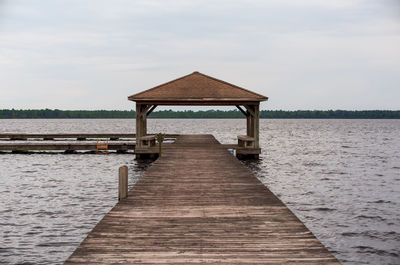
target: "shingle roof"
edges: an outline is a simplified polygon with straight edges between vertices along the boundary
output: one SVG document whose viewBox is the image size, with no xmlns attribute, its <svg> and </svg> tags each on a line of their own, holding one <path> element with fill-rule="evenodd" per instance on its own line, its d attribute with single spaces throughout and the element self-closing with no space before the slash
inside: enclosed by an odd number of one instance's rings
<svg viewBox="0 0 400 265">
<path fill-rule="evenodd" d="M 171 104 L 174 103 L 186 104 L 191 102 L 196 104 L 219 103 L 227 103 L 238 104 L 238 102 L 258 102 L 267 100 L 269 98 L 229 83 L 206 75 L 198 72 L 193 72 L 193 73 L 155 87 L 133 95 L 128 97 L 129 100 L 148 103 L 152 102 L 160 104 L 165 103 Z"/>
</svg>

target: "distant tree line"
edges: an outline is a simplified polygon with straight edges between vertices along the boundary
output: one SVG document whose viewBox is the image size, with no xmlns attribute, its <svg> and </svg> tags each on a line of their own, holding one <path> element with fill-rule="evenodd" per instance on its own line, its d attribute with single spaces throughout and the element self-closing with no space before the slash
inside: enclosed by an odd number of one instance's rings
<svg viewBox="0 0 400 265">
<path fill-rule="evenodd" d="M 26 110 L 4 109 L 0 111 L 0 119 L 53 119 L 72 119 L 89 118 L 87 119 L 102 118 L 104 119 L 109 118 L 135 118 L 135 111 L 103 110 L 63 110 L 53 109 L 55 110 L 47 109 L 28 109 Z"/>
<path fill-rule="evenodd" d="M 135 110 L 129 110 L 125 111 L 119 110 L 84 110 L 32 109 L 24 110 L 4 109 L 0 111 L 0 119 L 78 119 L 82 118 L 93 119 L 135 118 Z M 393 111 L 389 110 L 367 110 L 359 111 L 337 110 L 319 111 L 321 110 L 299 110 L 295 111 L 273 110 L 262 110 L 260 113 L 260 118 L 283 119 L 400 119 L 400 110 Z M 154 111 L 148 118 L 222 118 L 226 119 L 235 118 L 244 118 L 243 114 L 237 110 L 230 110 L 226 111 L 220 110 L 193 111 L 189 110 L 182 111 L 164 110 L 159 111 Z"/>
</svg>

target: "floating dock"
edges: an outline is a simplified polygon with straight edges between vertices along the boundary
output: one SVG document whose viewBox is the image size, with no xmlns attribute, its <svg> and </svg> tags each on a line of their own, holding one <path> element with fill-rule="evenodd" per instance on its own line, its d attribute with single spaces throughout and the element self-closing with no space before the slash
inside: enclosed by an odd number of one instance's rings
<svg viewBox="0 0 400 265">
<path fill-rule="evenodd" d="M 162 154 L 128 193 L 128 197 L 120 201 L 95 227 L 64 264 L 71 264 L 241 264 L 279 264 L 283 263 L 304 264 L 340 264 L 336 259 L 288 208 L 237 159 L 231 154 L 211 135 L 182 135 L 177 138 L 176 142 L 165 147 Z"/>
<path fill-rule="evenodd" d="M 68 139 L 75 139 L 81 141 L 88 140 L 86 139 L 108 138 L 111 140 L 118 140 L 122 138 L 127 139 L 135 139 L 137 134 L 128 134 L 106 133 L 78 133 L 46 134 L 27 134 L 5 133 L 1 133 L 0 138 L 2 140 L 26 140 L 30 139 L 45 140 Z"/>
<path fill-rule="evenodd" d="M 16 134 L 4 133 L 0 135 L 0 151 L 22 152 L 39 151 L 63 151 L 70 153 L 77 151 L 98 151 L 98 144 L 95 140 L 100 139 L 102 143 L 107 139 L 108 151 L 126 152 L 131 151 L 135 151 L 136 145 L 136 134 L 123 134 L 109 133 L 95 134 L 91 133 L 59 134 Z M 167 134 L 166 137 L 167 140 L 175 139 L 178 134 Z M 91 139 L 95 141 L 90 142 Z"/>
<path fill-rule="evenodd" d="M 97 151 L 97 142 L 91 143 L 35 143 L 29 142 L 31 143 L 0 143 L 0 151 L 24 152 L 37 151 L 63 151 L 67 152 L 82 151 Z M 108 150 L 112 150 L 114 151 L 121 152 L 134 151 L 136 144 L 131 142 L 120 142 L 118 143 L 108 143 Z"/>
</svg>

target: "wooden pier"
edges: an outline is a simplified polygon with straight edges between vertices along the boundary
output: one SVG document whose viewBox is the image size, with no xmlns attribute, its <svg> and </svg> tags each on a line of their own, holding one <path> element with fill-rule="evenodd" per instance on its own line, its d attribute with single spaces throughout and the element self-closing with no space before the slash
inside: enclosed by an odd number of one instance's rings
<svg viewBox="0 0 400 265">
<path fill-rule="evenodd" d="M 19 133 L 21 134 L 15 133 L 0 133 L 0 140 L 26 140 L 31 139 L 44 140 L 67 139 L 75 139 L 81 141 L 88 140 L 86 139 L 108 138 L 111 140 L 118 140 L 122 138 L 127 139 L 135 139 L 137 134 L 125 134 L 107 133 L 109 134 L 103 133 L 75 133 L 41 134 L 31 134 Z"/>
<path fill-rule="evenodd" d="M 61 133 L 55 134 L 40 134 L 4 133 L 0 133 L 0 140 L 9 140 L 13 141 L 18 140 L 26 140 L 30 139 L 41 140 L 46 140 L 75 139 L 79 141 L 85 141 L 83 140 L 102 138 L 102 139 L 107 138 L 111 141 L 122 140 L 120 139 L 127 140 L 136 140 L 136 134 L 106 133 L 65 133 L 59 134 Z M 166 138 L 174 138 L 178 136 L 177 134 L 166 134 Z"/>
<path fill-rule="evenodd" d="M 120 201 L 98 224 L 64 264 L 254 264 L 279 264 L 283 263 L 304 264 L 340 264 L 335 258 L 288 208 L 266 187 L 236 158 L 231 154 L 211 135 L 180 135 L 174 144 L 170 144 L 164 150 L 161 158 L 154 162 L 142 178 L 128 193 L 128 197 Z"/>
<path fill-rule="evenodd" d="M 101 139 L 103 142 L 105 138 L 109 140 L 107 149 L 111 151 L 123 152 L 134 151 L 136 148 L 136 134 L 131 134 L 103 133 L 99 134 L 91 133 L 56 134 L 26 134 L 4 133 L 0 135 L 0 151 L 22 152 L 39 151 L 64 151 L 68 153 L 79 151 L 97 151 L 98 148 L 96 139 Z M 166 134 L 166 140 L 174 140 L 178 135 L 176 134 Z"/>
<path fill-rule="evenodd" d="M 49 143 L 31 142 L 29 143 L 0 143 L 0 151 L 22 152 L 39 151 L 63 151 L 67 152 L 82 151 L 97 151 L 97 142 L 89 143 Z M 134 151 L 136 144 L 131 142 L 122 142 L 114 143 L 110 142 L 108 145 L 108 150 L 112 150 L 114 151 L 121 152 Z"/>
</svg>

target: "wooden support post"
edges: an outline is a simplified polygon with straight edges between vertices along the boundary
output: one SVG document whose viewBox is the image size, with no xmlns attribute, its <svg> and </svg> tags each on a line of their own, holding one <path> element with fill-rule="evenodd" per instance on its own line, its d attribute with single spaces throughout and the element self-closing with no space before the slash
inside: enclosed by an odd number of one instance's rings
<svg viewBox="0 0 400 265">
<path fill-rule="evenodd" d="M 140 142 L 141 137 L 145 136 L 147 132 L 146 113 L 146 111 L 147 105 L 143 104 L 136 104 L 136 145 L 139 147 L 141 147 L 141 140 Z"/>
<path fill-rule="evenodd" d="M 141 129 L 141 106 L 140 104 L 136 104 L 136 146 L 140 147 Z"/>
<path fill-rule="evenodd" d="M 121 200 L 127 197 L 128 195 L 128 167 L 126 166 L 121 166 L 119 169 L 119 184 L 118 195 L 118 199 Z"/>
<path fill-rule="evenodd" d="M 255 139 L 255 148 L 259 148 L 259 118 L 260 114 L 259 109 L 259 104 L 255 104 L 257 105 L 245 105 L 246 110 L 247 108 L 247 113 L 249 114 L 247 117 L 247 136 L 252 137 Z"/>
<path fill-rule="evenodd" d="M 247 111 L 247 127 L 246 125 L 247 131 L 247 136 L 252 137 L 254 137 L 254 112 L 253 105 L 244 105 Z"/>
<path fill-rule="evenodd" d="M 244 105 L 247 110 L 247 113 L 248 111 L 250 115 L 254 116 L 255 115 L 254 108 L 255 105 Z"/>
<path fill-rule="evenodd" d="M 254 133 L 253 137 L 255 138 L 255 148 L 259 148 L 259 121 L 260 115 L 259 108 L 259 104 L 255 105 L 254 106 L 254 126 Z"/>
<path fill-rule="evenodd" d="M 247 117 L 249 116 L 248 112 L 247 112 L 238 105 L 235 105 L 238 110 Z"/>
<path fill-rule="evenodd" d="M 251 137 L 252 136 L 251 133 L 251 121 L 252 117 L 249 113 L 249 115 L 247 115 L 246 120 L 247 124 L 246 122 L 246 128 L 247 136 Z"/>
<path fill-rule="evenodd" d="M 159 146 L 159 157 L 163 156 L 162 155 L 162 144 L 165 137 L 165 134 L 161 133 L 160 133 L 156 135 Z"/>
<path fill-rule="evenodd" d="M 146 115 L 149 116 L 154 110 L 158 105 L 152 105 L 152 107 L 147 111 Z"/>
<path fill-rule="evenodd" d="M 142 145 L 141 140 L 140 140 L 142 137 L 147 135 L 147 117 L 157 106 L 157 105 L 137 104 L 136 105 L 136 145 L 139 147 L 143 146 Z"/>
<path fill-rule="evenodd" d="M 143 113 L 142 122 L 142 136 L 146 136 L 147 134 L 147 121 L 146 112 Z"/>
</svg>

